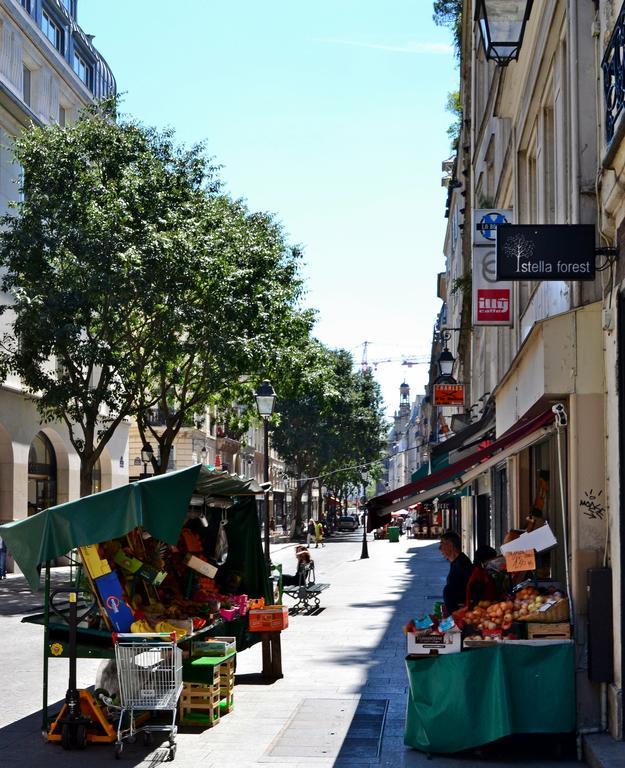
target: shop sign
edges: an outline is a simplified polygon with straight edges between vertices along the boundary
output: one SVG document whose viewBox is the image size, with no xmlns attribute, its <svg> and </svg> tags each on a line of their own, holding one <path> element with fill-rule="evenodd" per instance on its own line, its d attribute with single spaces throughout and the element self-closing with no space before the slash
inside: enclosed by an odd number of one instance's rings
<svg viewBox="0 0 625 768">
<path fill-rule="evenodd" d="M 518 572 L 533 571 L 536 567 L 535 550 L 529 550 L 510 552 L 505 554 L 506 568 L 507 572 L 511 573 Z"/>
<path fill-rule="evenodd" d="M 480 247 L 474 246 L 472 256 L 472 325 L 507 326 L 512 325 L 512 283 L 508 281 L 497 281 L 497 261 L 496 246 Z"/>
<path fill-rule="evenodd" d="M 508 224 L 512 222 L 512 210 L 506 209 L 473 209 L 473 245 L 480 246 L 492 246 L 496 243 L 497 235 L 497 227 L 502 224 Z"/>
<path fill-rule="evenodd" d="M 436 406 L 464 406 L 464 385 L 460 384 L 438 384 L 434 383 L 433 404 Z"/>
<path fill-rule="evenodd" d="M 498 225 L 496 246 L 497 258 L 497 280 L 536 280 L 551 281 L 574 280 L 593 280 L 595 276 L 595 225 L 508 225 Z"/>
</svg>

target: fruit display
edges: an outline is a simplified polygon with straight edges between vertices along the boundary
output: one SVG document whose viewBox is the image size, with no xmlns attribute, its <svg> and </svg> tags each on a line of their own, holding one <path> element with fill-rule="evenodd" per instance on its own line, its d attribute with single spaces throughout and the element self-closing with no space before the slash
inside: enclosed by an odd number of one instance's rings
<svg viewBox="0 0 625 768">
<path fill-rule="evenodd" d="M 208 627 L 227 613 L 228 620 L 247 613 L 247 596 L 234 591 L 240 583 L 240 575 L 227 567 L 217 567 L 210 564 L 204 552 L 202 540 L 197 532 L 184 526 L 182 530 L 177 546 L 169 546 L 153 538 L 139 527 L 123 537 L 80 549 L 83 565 L 92 587 L 99 590 L 101 605 L 110 605 L 106 615 L 103 609 L 100 621 L 110 630 L 140 634 L 160 632 L 175 635 L 178 642 Z M 195 561 L 211 567 L 209 578 L 200 567 L 190 568 L 187 562 L 192 551 Z M 109 581 L 116 591 L 112 593 Z"/>
</svg>

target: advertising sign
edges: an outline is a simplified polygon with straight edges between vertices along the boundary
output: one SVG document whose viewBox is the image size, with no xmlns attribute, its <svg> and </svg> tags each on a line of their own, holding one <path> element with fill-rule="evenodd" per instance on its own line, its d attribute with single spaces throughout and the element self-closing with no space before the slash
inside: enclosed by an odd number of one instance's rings
<svg viewBox="0 0 625 768">
<path fill-rule="evenodd" d="M 464 406 L 464 385 L 458 384 L 438 384 L 434 383 L 433 404 L 436 406 Z"/>
<path fill-rule="evenodd" d="M 473 209 L 473 245 L 484 246 L 494 246 L 496 239 L 497 227 L 501 224 L 508 224 L 512 223 L 512 210 L 507 209 L 503 210 L 493 209 Z"/>
<path fill-rule="evenodd" d="M 537 280 L 550 281 L 573 280 L 593 280 L 595 276 L 595 225 L 507 225 L 497 226 L 497 280 Z"/>
<path fill-rule="evenodd" d="M 495 246 L 487 247 L 478 247 L 474 246 L 472 256 L 472 325 L 508 326 L 512 325 L 512 284 L 508 281 L 497 281 L 496 272 L 497 267 Z"/>
</svg>

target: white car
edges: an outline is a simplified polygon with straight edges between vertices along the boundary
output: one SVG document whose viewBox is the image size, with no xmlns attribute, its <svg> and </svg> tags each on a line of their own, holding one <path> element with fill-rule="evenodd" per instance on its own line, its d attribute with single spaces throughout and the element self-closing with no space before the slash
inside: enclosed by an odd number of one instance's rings
<svg viewBox="0 0 625 768">
<path fill-rule="evenodd" d="M 358 518 L 354 515 L 345 515 L 338 518 L 337 525 L 337 529 L 340 531 L 353 531 L 357 529 L 359 525 Z"/>
</svg>

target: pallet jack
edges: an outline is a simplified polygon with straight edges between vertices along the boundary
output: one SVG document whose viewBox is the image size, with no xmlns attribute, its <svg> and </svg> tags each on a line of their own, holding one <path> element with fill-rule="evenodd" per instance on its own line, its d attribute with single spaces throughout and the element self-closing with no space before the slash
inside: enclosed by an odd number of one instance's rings
<svg viewBox="0 0 625 768">
<path fill-rule="evenodd" d="M 49 606 L 55 614 L 68 623 L 69 631 L 69 680 L 64 704 L 59 714 L 50 726 L 47 735 L 47 740 L 51 742 L 60 742 L 63 749 L 84 749 L 88 743 L 102 742 L 113 743 L 117 737 L 116 729 L 106 718 L 100 705 L 91 692 L 77 689 L 76 675 L 77 653 L 77 625 L 89 616 L 99 606 L 95 597 L 85 610 L 79 614 L 77 604 L 77 588 L 72 586 L 55 589 L 50 595 Z M 63 611 L 55 602 L 55 596 L 67 593 L 69 605 L 67 612 Z"/>
</svg>

